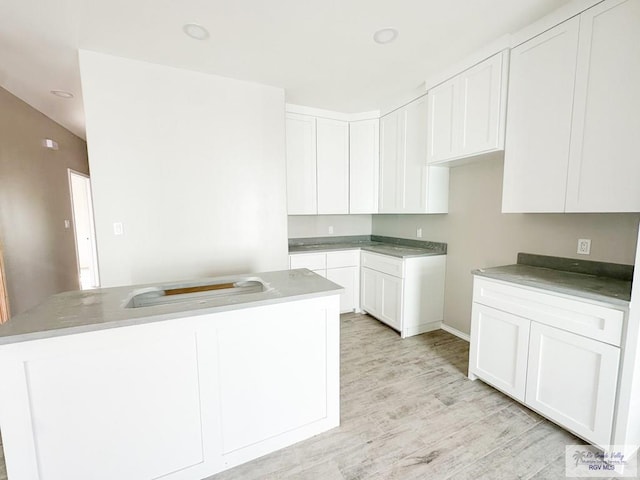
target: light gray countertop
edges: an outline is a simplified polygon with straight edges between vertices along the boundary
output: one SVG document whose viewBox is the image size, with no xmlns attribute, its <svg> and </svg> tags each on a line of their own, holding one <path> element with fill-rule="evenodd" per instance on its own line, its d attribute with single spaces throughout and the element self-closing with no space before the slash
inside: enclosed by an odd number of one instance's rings
<svg viewBox="0 0 640 480">
<path fill-rule="evenodd" d="M 362 236 L 330 238 L 332 237 L 306 239 L 294 239 L 290 241 L 289 250 L 290 254 L 304 253 L 325 252 L 340 250 L 360 249 L 366 251 L 402 258 L 417 257 L 439 255 L 445 255 L 447 251 L 447 245 L 443 243 L 394 238 L 390 237 Z"/>
<path fill-rule="evenodd" d="M 565 271 L 521 264 L 515 264 L 490 268 L 473 270 L 472 274 L 488 278 L 522 285 L 606 303 L 615 306 L 628 307 L 631 294 L 631 281 L 622 280 L 614 278 Z"/>
<path fill-rule="evenodd" d="M 146 323 L 273 304 L 302 299 L 319 297 L 340 293 L 342 287 L 306 269 L 280 271 L 200 279 L 194 281 L 173 282 L 66 292 L 52 296 L 36 307 L 12 318 L 0 327 L 0 345 L 32 340 Z M 264 291 L 235 295 L 199 296 L 177 303 L 131 308 L 125 308 L 135 293 L 156 290 L 160 286 L 175 288 L 206 283 L 228 283 L 258 279 L 266 286 Z"/>
</svg>

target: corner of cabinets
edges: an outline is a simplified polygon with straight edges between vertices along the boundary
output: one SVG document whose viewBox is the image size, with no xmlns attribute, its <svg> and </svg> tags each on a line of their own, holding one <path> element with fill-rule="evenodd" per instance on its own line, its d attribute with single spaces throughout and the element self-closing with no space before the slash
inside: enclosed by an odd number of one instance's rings
<svg viewBox="0 0 640 480">
<path fill-rule="evenodd" d="M 380 121 L 380 178 L 379 213 L 447 213 L 449 173 L 447 168 L 428 166 L 426 161 L 428 144 L 427 139 L 428 116 L 427 109 L 427 96 L 425 95 L 382 117 Z"/>
<path fill-rule="evenodd" d="M 350 186 L 349 191 L 349 214 L 367 214 L 378 213 L 378 201 L 380 166 L 380 120 L 376 118 L 349 122 L 349 166 L 350 170 L 349 177 Z"/>
<path fill-rule="evenodd" d="M 287 112 L 286 121 L 287 206 L 289 215 L 333 215 L 378 213 L 379 166 L 379 122 L 377 118 L 352 121 Z"/>
</svg>

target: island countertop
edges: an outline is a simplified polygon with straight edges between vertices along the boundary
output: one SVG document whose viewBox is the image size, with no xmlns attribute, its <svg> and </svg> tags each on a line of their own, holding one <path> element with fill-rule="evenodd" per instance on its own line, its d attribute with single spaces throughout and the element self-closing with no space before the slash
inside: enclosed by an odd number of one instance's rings
<svg viewBox="0 0 640 480">
<path fill-rule="evenodd" d="M 28 311 L 11 318 L 8 322 L 0 326 L 0 345 L 106 329 L 240 309 L 337 294 L 341 292 L 342 287 L 306 269 L 280 271 L 199 279 L 192 281 L 167 282 L 152 284 L 105 288 L 92 290 L 64 292 L 50 297 L 39 305 Z M 236 295 L 223 295 L 198 297 L 180 302 L 134 308 L 129 306 L 134 295 L 169 285 L 173 288 L 203 283 L 229 283 L 256 280 L 262 282 L 265 291 L 244 293 Z"/>
</svg>

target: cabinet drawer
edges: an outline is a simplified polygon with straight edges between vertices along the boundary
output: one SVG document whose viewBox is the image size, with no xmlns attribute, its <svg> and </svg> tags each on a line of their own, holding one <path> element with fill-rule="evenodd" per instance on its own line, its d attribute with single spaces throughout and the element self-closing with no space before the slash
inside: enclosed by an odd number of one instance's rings
<svg viewBox="0 0 640 480">
<path fill-rule="evenodd" d="M 582 301 L 565 298 L 535 290 L 513 286 L 487 280 L 483 278 L 475 277 L 474 286 L 473 301 L 485 305 L 533 320 L 539 323 L 548 325 L 620 347 L 624 315 L 623 311 L 592 304 Z"/>
<path fill-rule="evenodd" d="M 402 259 L 389 256 L 376 254 L 368 252 L 362 252 L 361 261 L 361 265 L 368 268 L 400 278 L 403 278 L 404 274 L 404 263 Z"/>
<path fill-rule="evenodd" d="M 322 270 L 326 268 L 326 253 L 314 253 L 312 254 L 302 254 L 290 255 L 290 269 L 306 268 L 312 270 Z"/>
<path fill-rule="evenodd" d="M 357 250 L 350 250 L 330 252 L 326 252 L 326 268 L 337 268 L 346 267 L 359 266 L 360 250 L 356 249 Z"/>
</svg>

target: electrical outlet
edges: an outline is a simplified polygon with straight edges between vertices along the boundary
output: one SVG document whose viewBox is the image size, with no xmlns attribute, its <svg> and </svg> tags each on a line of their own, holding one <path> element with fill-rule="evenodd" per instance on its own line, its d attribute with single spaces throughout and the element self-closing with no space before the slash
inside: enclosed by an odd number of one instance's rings
<svg viewBox="0 0 640 480">
<path fill-rule="evenodd" d="M 418 238 L 422 238 L 422 229 L 423 228 L 417 227 L 416 232 L 416 237 Z"/>
<path fill-rule="evenodd" d="M 578 242 L 577 249 L 577 253 L 580 254 L 585 255 L 589 255 L 590 253 L 591 240 L 589 239 L 579 239 Z"/>
<path fill-rule="evenodd" d="M 334 228 L 333 226 L 329 226 L 328 228 L 328 232 L 330 235 L 334 233 Z"/>
<path fill-rule="evenodd" d="M 120 222 L 116 222 L 114 223 L 113 224 L 113 229 L 114 235 L 123 235 L 124 231 L 123 230 L 123 224 Z"/>
</svg>

